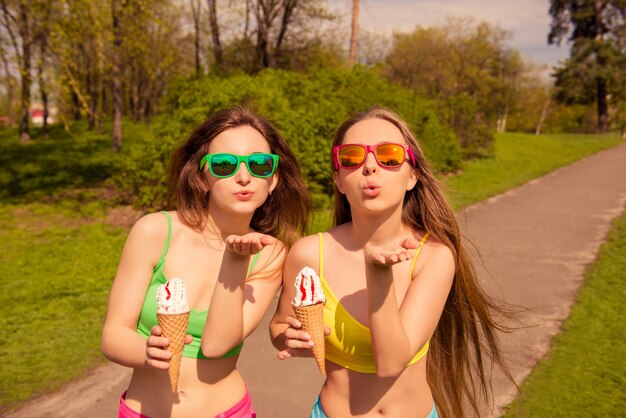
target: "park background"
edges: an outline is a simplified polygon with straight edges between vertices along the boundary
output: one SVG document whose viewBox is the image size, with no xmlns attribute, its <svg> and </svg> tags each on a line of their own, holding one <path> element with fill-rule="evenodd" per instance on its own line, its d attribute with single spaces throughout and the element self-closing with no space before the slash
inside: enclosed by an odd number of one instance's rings
<svg viewBox="0 0 626 418">
<path fill-rule="evenodd" d="M 250 0 L 240 1 L 92 0 L 34 1 L 0 0 L 0 175 L 2 263 L 0 333 L 0 354 L 5 361 L 0 373 L 0 413 L 10 412 L 26 400 L 58 388 L 104 362 L 98 347 L 108 292 L 128 228 L 144 213 L 166 208 L 166 172 L 170 153 L 195 124 L 217 109 L 236 104 L 247 104 L 276 123 L 298 157 L 316 208 L 310 231 L 328 228 L 332 181 L 328 150 L 333 130 L 350 113 L 377 104 L 394 108 L 411 124 L 435 169 L 448 187 L 450 198 L 459 209 L 512 188 L 576 160 L 622 143 L 626 121 L 626 6 L 624 1 L 534 1 L 548 19 L 544 31 L 545 43 L 558 44 L 569 53 L 553 67 L 533 61 L 512 45 L 512 31 L 474 16 L 451 15 L 437 24 L 423 24 L 418 13 L 412 29 L 384 33 L 358 23 L 363 8 L 373 14 L 408 2 L 293 0 Z M 617 311 L 623 307 L 624 284 L 608 273 L 605 279 L 617 300 L 592 300 L 590 311 L 601 310 L 612 328 L 593 327 L 612 350 L 594 354 L 603 360 L 578 378 L 564 365 L 583 362 L 591 349 L 572 336 L 554 370 L 530 378 L 509 414 L 528 417 L 551 405 L 571 410 L 553 415 L 585 416 L 585 405 L 599 403 L 616 412 L 626 407 L 623 337 L 626 333 Z M 625 265 L 625 252 L 607 250 L 613 272 Z M 618 222 L 609 244 L 625 246 L 624 220 Z"/>
</svg>

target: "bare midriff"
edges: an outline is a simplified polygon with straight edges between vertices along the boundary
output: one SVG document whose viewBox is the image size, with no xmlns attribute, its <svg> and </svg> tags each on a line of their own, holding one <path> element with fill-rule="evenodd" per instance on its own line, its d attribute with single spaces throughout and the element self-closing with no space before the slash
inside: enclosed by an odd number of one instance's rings
<svg viewBox="0 0 626 418">
<path fill-rule="evenodd" d="M 219 359 L 208 359 L 182 358 L 177 390 L 177 394 L 172 393 L 167 370 L 159 370 L 151 368 L 138 368 L 134 370 L 126 396 L 126 402 L 129 408 L 153 418 L 169 417 L 178 418 L 196 416 L 214 416 L 229 409 L 240 401 L 244 397 L 246 389 L 245 383 L 242 377 L 236 369 L 237 356 Z"/>
<path fill-rule="evenodd" d="M 369 418 L 390 417 L 426 417 L 431 412 L 433 405 L 432 394 L 426 380 L 426 356 L 416 363 L 407 367 L 398 377 L 380 378 L 375 375 L 351 371 L 331 362 L 326 361 L 327 378 L 320 394 L 322 407 L 327 415 L 331 417 L 337 416 L 346 417 L 356 416 Z"/>
</svg>

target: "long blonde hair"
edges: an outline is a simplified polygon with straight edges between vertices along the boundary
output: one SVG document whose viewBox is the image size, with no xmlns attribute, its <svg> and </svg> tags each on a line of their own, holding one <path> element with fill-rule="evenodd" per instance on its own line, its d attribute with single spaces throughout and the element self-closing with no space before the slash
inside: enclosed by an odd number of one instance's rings
<svg viewBox="0 0 626 418">
<path fill-rule="evenodd" d="M 397 127 L 415 155 L 415 169 L 418 173 L 418 181 L 415 187 L 406 193 L 403 204 L 402 223 L 414 230 L 427 230 L 454 253 L 456 267 L 454 280 L 440 319 L 431 339 L 427 363 L 427 379 L 441 417 L 466 417 L 463 408 L 463 398 L 467 399 L 475 414 L 478 415 L 478 401 L 480 394 L 488 400 L 491 387 L 485 372 L 484 361 L 485 356 L 501 368 L 507 378 L 513 381 L 511 374 L 505 365 L 497 342 L 496 331 L 508 331 L 505 327 L 493 318 L 508 316 L 508 312 L 486 294 L 480 286 L 472 263 L 465 248 L 454 212 L 445 195 L 443 187 L 433 173 L 418 142 L 408 126 L 397 114 L 385 108 L 375 107 L 348 119 L 337 129 L 332 146 L 341 145 L 347 131 L 358 122 L 373 118 L 382 119 Z M 351 221 L 350 206 L 345 196 L 335 190 L 334 213 L 334 224 L 338 225 Z"/>
</svg>

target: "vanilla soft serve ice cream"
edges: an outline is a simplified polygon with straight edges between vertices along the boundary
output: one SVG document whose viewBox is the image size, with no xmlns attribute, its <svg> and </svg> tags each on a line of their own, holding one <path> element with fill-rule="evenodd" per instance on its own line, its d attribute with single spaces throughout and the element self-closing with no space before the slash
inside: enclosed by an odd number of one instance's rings
<svg viewBox="0 0 626 418">
<path fill-rule="evenodd" d="M 172 278 L 158 288 L 156 295 L 158 303 L 157 314 L 177 314 L 189 312 L 190 310 L 187 299 L 186 289 L 185 287 L 184 280 L 180 278 Z"/>
<path fill-rule="evenodd" d="M 292 304 L 294 306 L 307 306 L 319 303 L 325 303 L 325 298 L 321 283 L 316 271 L 306 265 L 298 274 L 294 282 L 295 294 Z"/>
</svg>

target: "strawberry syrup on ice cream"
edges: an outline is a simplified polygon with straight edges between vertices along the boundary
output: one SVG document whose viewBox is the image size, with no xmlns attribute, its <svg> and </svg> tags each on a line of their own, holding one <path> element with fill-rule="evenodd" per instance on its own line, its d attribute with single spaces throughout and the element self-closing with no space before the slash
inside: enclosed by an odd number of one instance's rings
<svg viewBox="0 0 626 418">
<path fill-rule="evenodd" d="M 298 274 L 294 283 L 296 291 L 292 304 L 294 306 L 304 306 L 313 305 L 319 303 L 325 303 L 325 298 L 318 275 L 313 269 L 307 266 L 302 269 Z"/>
<path fill-rule="evenodd" d="M 186 291 L 183 278 L 172 278 L 158 288 L 156 296 L 158 302 L 157 313 L 164 314 L 176 314 L 189 312 L 190 310 L 187 300 Z"/>
</svg>

